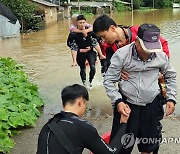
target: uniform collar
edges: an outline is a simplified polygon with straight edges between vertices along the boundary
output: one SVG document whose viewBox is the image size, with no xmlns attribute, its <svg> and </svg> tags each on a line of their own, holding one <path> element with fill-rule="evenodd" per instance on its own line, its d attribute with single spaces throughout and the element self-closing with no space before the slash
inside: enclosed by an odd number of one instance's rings
<svg viewBox="0 0 180 154">
<path fill-rule="evenodd" d="M 75 113 L 62 111 L 59 113 L 66 117 L 69 117 L 74 116 L 78 117 Z"/>
</svg>

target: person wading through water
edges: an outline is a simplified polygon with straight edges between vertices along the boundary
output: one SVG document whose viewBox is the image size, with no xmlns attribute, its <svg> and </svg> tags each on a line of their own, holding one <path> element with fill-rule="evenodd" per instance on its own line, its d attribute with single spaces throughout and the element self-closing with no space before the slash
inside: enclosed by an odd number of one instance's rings
<svg viewBox="0 0 180 154">
<path fill-rule="evenodd" d="M 71 44 L 71 48 L 72 52 L 78 54 L 73 58 L 76 58 L 78 64 L 80 68 L 80 73 L 81 79 L 84 85 L 85 85 L 86 79 L 86 59 L 88 62 L 90 67 L 89 78 L 89 86 L 92 87 L 92 81 L 94 77 L 96 70 L 95 66 L 96 58 L 97 57 L 96 52 L 92 49 L 95 48 L 102 59 L 106 57 L 102 54 L 101 49 L 97 40 L 97 37 L 95 33 L 93 32 L 88 32 L 86 37 L 83 33 L 76 33 L 74 34 L 72 39 L 73 41 Z M 83 15 L 79 15 L 77 18 L 78 23 L 77 26 L 79 30 L 84 30 L 85 28 L 86 23 L 86 19 Z"/>
</svg>

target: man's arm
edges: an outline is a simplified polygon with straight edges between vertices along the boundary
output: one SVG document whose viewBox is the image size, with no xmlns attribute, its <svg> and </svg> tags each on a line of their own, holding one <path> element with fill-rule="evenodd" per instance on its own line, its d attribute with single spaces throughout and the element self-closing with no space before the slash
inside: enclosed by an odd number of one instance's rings
<svg viewBox="0 0 180 154">
<path fill-rule="evenodd" d="M 82 33 L 84 31 L 77 28 L 75 28 L 71 31 L 77 33 Z"/>
<path fill-rule="evenodd" d="M 121 51 L 121 49 L 120 49 L 112 56 L 111 60 L 111 64 L 108 69 L 106 73 L 104 78 L 104 82 L 103 83 L 106 89 L 107 94 L 110 98 L 112 102 L 113 107 L 117 107 L 118 112 L 126 116 L 128 115 L 128 113 L 127 106 L 129 109 L 129 106 L 123 102 L 122 97 L 122 96 L 116 87 L 116 83 L 120 80 L 121 73 L 123 66 L 124 58 L 128 55 L 123 55 Z"/>
<path fill-rule="evenodd" d="M 105 59 L 106 58 L 102 53 L 99 43 L 96 43 L 98 44 L 93 47 L 97 50 L 97 51 L 99 55 L 100 60 L 101 59 Z"/>
<path fill-rule="evenodd" d="M 88 32 L 91 32 L 92 30 L 92 25 L 89 25 L 88 23 L 88 28 L 83 30 L 77 29 L 79 28 L 75 27 L 72 29 L 71 28 L 71 32 L 79 33 L 83 33 L 85 37 L 87 36 Z"/>
<path fill-rule="evenodd" d="M 127 108 L 128 112 L 128 116 L 126 116 L 122 115 L 120 121 L 120 125 L 119 129 L 116 134 L 116 135 L 113 139 L 110 144 L 105 143 L 105 142 L 98 134 L 96 129 L 92 126 L 94 128 L 90 129 L 87 129 L 81 132 L 86 132 L 88 136 L 82 137 L 83 143 L 85 143 L 86 146 L 85 147 L 92 151 L 95 154 L 119 154 L 119 151 L 122 149 L 123 145 L 126 141 L 121 137 L 125 134 L 126 124 L 130 115 L 131 110 L 129 109 L 131 108 Z"/>
<path fill-rule="evenodd" d="M 166 62 L 166 63 L 161 70 L 164 75 L 166 88 L 166 102 L 167 100 L 166 107 L 166 114 L 167 116 L 173 113 L 175 109 L 176 100 L 177 90 L 177 89 L 176 72 L 170 63 L 167 56 L 165 55 L 164 54 L 164 58 Z"/>
<path fill-rule="evenodd" d="M 103 83 L 106 89 L 107 94 L 110 98 L 112 102 L 113 107 L 114 106 L 118 104 L 118 103 L 122 101 L 122 96 L 118 91 L 117 86 L 116 88 L 116 84 L 120 79 L 120 77 L 121 71 L 123 67 L 123 61 L 124 61 L 122 57 L 118 55 L 120 54 L 120 48 L 112 57 L 111 60 L 111 64 L 108 69 L 106 73 L 104 78 L 104 82 Z"/>
<path fill-rule="evenodd" d="M 102 51 L 98 42 L 98 39 L 96 34 L 92 32 L 91 35 L 91 39 L 92 45 L 97 51 L 99 55 L 100 60 L 101 59 L 105 59 L 106 58 L 102 53 Z"/>
<path fill-rule="evenodd" d="M 110 144 L 108 144 L 98 135 L 97 131 L 95 132 L 87 132 L 89 133 L 88 138 L 86 136 L 86 142 L 87 140 L 86 144 L 88 149 L 94 154 L 119 154 L 119 152 L 122 148 L 123 146 L 121 142 L 121 139 L 122 137 L 125 133 L 126 125 L 125 123 L 121 123 L 118 131 L 116 134 L 116 135 L 113 139 Z"/>
</svg>

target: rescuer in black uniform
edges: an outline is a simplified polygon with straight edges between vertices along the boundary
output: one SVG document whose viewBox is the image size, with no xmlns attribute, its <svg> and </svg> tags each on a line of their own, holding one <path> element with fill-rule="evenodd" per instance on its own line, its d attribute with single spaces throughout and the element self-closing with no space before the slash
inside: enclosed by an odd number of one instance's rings
<svg viewBox="0 0 180 154">
<path fill-rule="evenodd" d="M 89 98 L 88 92 L 86 88 L 77 84 L 73 84 L 75 85 L 68 86 L 63 89 L 61 94 L 62 102 L 64 110 L 57 114 L 44 125 L 39 135 L 38 143 L 37 154 L 82 154 L 83 149 L 86 148 L 93 152 L 95 154 L 119 154 L 119 152 L 123 147 L 121 139 L 125 132 L 126 124 L 129 116 L 121 116 L 119 131 L 117 132 L 116 136 L 109 145 L 105 143 L 103 139 L 99 136 L 97 131 L 95 127 L 94 127 L 87 121 L 80 119 L 83 115 L 85 113 L 87 102 Z M 130 110 L 128 107 L 127 109 L 130 115 Z"/>
</svg>

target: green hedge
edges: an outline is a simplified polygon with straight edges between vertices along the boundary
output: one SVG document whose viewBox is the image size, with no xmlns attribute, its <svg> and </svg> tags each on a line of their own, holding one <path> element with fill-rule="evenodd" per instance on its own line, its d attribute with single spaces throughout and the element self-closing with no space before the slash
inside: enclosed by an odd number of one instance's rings
<svg viewBox="0 0 180 154">
<path fill-rule="evenodd" d="M 92 8 L 88 7 L 86 8 L 81 8 L 80 13 L 81 14 L 85 16 L 86 17 L 95 15 L 93 13 Z M 75 8 L 71 9 L 71 15 L 75 14 L 79 14 L 78 8 Z"/>
<path fill-rule="evenodd" d="M 38 116 L 40 116 L 40 112 L 38 110 L 39 107 L 43 106 L 43 102 L 39 94 L 37 85 L 35 85 L 29 82 L 27 76 L 22 69 L 22 66 L 18 65 L 13 59 L 9 58 L 0 58 L 0 152 L 7 153 L 9 153 L 13 146 L 14 146 L 14 142 L 12 139 L 12 137 L 16 129 L 19 128 L 26 126 L 35 126 L 35 123 Z"/>
</svg>

